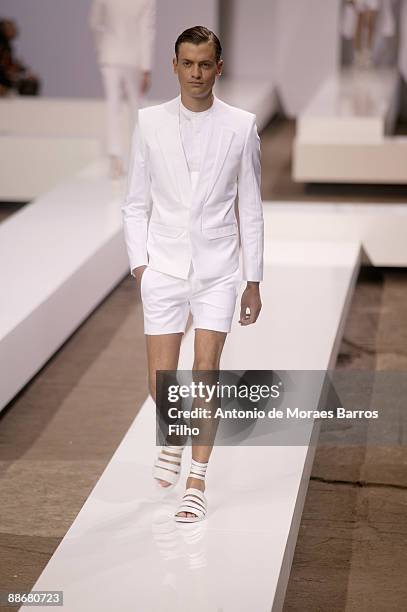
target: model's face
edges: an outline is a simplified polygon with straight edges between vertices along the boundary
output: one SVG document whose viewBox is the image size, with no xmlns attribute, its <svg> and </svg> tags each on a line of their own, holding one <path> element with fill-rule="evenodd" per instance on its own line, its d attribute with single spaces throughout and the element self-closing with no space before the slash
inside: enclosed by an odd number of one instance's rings
<svg viewBox="0 0 407 612">
<path fill-rule="evenodd" d="M 201 43 L 197 45 L 188 42 L 184 42 L 179 46 L 178 57 L 173 59 L 174 73 L 178 75 L 180 85 L 182 94 L 186 94 L 193 98 L 203 98 L 210 94 L 214 85 L 216 77 L 221 74 L 223 61 L 216 62 L 215 49 L 213 43 L 209 42 Z"/>
</svg>

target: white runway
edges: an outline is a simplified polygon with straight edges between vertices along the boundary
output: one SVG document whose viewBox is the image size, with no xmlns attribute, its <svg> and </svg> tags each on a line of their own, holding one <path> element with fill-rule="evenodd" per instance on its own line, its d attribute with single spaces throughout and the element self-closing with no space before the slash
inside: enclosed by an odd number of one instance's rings
<svg viewBox="0 0 407 612">
<path fill-rule="evenodd" d="M 153 403 L 149 397 L 79 514 L 32 590 L 59 589 L 64 590 L 64 606 L 69 612 L 142 611 L 267 612 L 281 610 L 314 452 L 312 426 L 308 432 L 309 446 L 257 446 L 215 447 L 208 472 L 207 487 L 210 517 L 200 525 L 177 525 L 172 518 L 185 481 L 190 454 L 189 446 L 184 457 L 182 479 L 168 498 L 153 486 L 151 469 L 156 453 Z M 358 243 L 338 244 L 275 243 L 267 246 L 265 279 L 262 296 L 263 311 L 257 325 L 250 328 L 240 328 L 237 322 L 227 342 L 221 365 L 223 369 L 323 369 L 333 366 L 358 268 L 360 247 Z M 191 367 L 193 331 L 184 338 L 180 369 Z"/>
</svg>

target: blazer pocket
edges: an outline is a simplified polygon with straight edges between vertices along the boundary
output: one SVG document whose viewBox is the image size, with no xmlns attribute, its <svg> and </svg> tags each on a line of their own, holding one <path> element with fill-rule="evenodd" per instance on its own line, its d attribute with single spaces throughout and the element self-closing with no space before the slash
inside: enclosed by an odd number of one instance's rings
<svg viewBox="0 0 407 612">
<path fill-rule="evenodd" d="M 205 237 L 209 239 L 214 239 L 232 235 L 236 235 L 238 232 L 237 227 L 237 223 L 232 223 L 230 224 L 213 227 L 207 227 L 202 229 L 202 232 Z"/>
<path fill-rule="evenodd" d="M 167 225 L 151 221 L 150 220 L 149 226 L 151 233 L 162 235 L 168 237 L 176 238 L 182 235 L 186 230 L 185 228 L 177 227 L 178 226 Z"/>
</svg>

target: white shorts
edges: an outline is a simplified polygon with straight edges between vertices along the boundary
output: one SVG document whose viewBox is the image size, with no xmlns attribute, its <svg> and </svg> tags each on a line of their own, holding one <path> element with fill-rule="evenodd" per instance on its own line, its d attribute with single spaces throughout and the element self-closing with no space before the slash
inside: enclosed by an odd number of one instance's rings
<svg viewBox="0 0 407 612">
<path fill-rule="evenodd" d="M 369 10 L 374 11 L 378 11 L 380 7 L 380 0 L 355 0 L 355 7 L 358 12 L 363 12 Z"/>
<path fill-rule="evenodd" d="M 241 282 L 241 274 L 239 269 L 227 276 L 205 279 L 196 279 L 191 263 L 188 279 L 182 279 L 158 271 L 147 266 L 142 275 L 140 290 L 143 305 L 144 319 L 144 334 L 152 335 L 185 332 L 190 310 L 192 314 L 194 328 L 201 328 L 224 332 L 230 332 L 237 298 Z"/>
</svg>

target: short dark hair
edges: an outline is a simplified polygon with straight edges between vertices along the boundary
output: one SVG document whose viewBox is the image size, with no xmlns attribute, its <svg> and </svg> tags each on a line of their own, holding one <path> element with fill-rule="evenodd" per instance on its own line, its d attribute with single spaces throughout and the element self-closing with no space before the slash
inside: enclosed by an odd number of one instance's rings
<svg viewBox="0 0 407 612">
<path fill-rule="evenodd" d="M 222 48 L 219 39 L 216 34 L 204 26 L 194 26 L 183 31 L 178 37 L 175 43 L 175 54 L 178 61 L 178 54 L 180 45 L 185 42 L 189 42 L 197 45 L 201 43 L 209 42 L 214 43 L 216 62 L 220 61 L 222 53 Z"/>
</svg>

